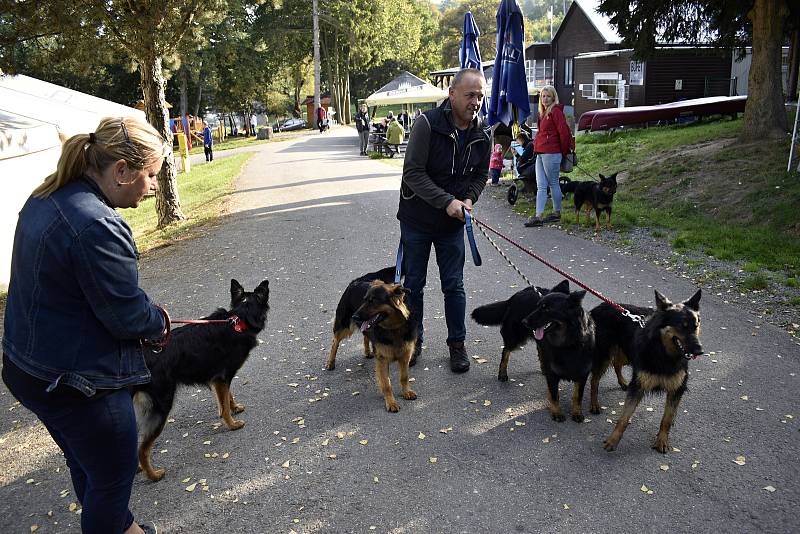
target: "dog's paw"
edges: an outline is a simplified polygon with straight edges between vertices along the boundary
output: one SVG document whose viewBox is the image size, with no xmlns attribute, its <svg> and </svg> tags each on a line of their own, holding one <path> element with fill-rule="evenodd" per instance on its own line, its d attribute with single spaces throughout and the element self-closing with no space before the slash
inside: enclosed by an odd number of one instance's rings
<svg viewBox="0 0 800 534">
<path fill-rule="evenodd" d="M 165 476 L 165 471 L 162 467 L 162 469 L 154 469 L 146 470 L 146 475 L 151 481 L 156 482 L 160 481 Z"/>
<path fill-rule="evenodd" d="M 509 381 L 509 377 L 507 373 L 500 372 L 499 374 L 498 372 L 498 380 L 502 382 L 507 382 Z"/>
<path fill-rule="evenodd" d="M 552 413 L 551 416 L 554 421 L 559 422 L 563 422 L 567 419 L 566 418 L 563 414 L 564 413 Z"/>
<path fill-rule="evenodd" d="M 584 415 L 581 413 L 573 413 L 571 416 L 572 420 L 579 423 L 584 421 Z"/>
<path fill-rule="evenodd" d="M 606 440 L 605 440 L 603 444 L 604 449 L 609 452 L 614 451 L 617 445 L 618 441 L 610 438 Z"/>
<path fill-rule="evenodd" d="M 624 383 L 620 383 L 619 386 L 622 391 L 627 391 L 628 387 L 628 384 Z"/>
<path fill-rule="evenodd" d="M 590 408 L 590 413 L 596 415 L 601 413 L 601 409 L 599 405 L 592 405 Z"/>
<path fill-rule="evenodd" d="M 368 359 L 373 359 L 375 358 L 375 354 L 371 352 L 367 353 L 365 353 L 365 358 Z"/>
<path fill-rule="evenodd" d="M 399 406 L 396 401 L 387 402 L 384 404 L 386 404 L 386 408 L 388 412 L 395 413 L 399 412 Z"/>
<path fill-rule="evenodd" d="M 658 436 L 652 446 L 652 448 L 663 454 L 667 453 L 669 449 L 669 444 L 667 438 L 660 438 Z"/>
<path fill-rule="evenodd" d="M 409 390 L 404 393 L 403 392 L 403 397 L 407 400 L 413 400 L 417 399 L 417 395 L 413 390 Z"/>
<path fill-rule="evenodd" d="M 237 430 L 245 426 L 245 422 L 241 420 L 233 420 L 231 424 L 226 425 L 228 426 L 230 430 Z"/>
<path fill-rule="evenodd" d="M 237 414 L 242 412 L 245 410 L 245 406 L 241 404 L 237 403 L 233 403 L 231 406 L 231 411 L 233 414 Z"/>
<path fill-rule="evenodd" d="M 335 368 L 335 362 L 330 362 L 325 365 L 324 369 L 329 371 L 333 371 Z"/>
</svg>

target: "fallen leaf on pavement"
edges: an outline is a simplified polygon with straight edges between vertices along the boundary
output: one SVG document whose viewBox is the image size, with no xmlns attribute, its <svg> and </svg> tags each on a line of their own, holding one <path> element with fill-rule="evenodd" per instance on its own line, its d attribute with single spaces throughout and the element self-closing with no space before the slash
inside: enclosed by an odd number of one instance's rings
<svg viewBox="0 0 800 534">
<path fill-rule="evenodd" d="M 740 466 L 745 465 L 746 461 L 746 460 L 745 456 L 740 455 L 735 458 L 737 459 L 733 460 L 733 462 Z"/>
</svg>

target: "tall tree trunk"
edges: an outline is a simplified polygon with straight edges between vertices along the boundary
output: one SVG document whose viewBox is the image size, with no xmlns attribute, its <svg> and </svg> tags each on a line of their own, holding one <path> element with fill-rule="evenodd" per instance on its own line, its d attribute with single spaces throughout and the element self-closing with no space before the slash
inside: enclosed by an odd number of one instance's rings
<svg viewBox="0 0 800 534">
<path fill-rule="evenodd" d="M 327 36 L 323 36 L 320 40 L 320 42 L 325 59 L 325 68 L 326 70 L 329 88 L 329 98 L 332 105 L 335 101 L 334 98 L 334 94 L 336 81 L 333 74 L 332 62 L 333 58 L 329 51 L 330 48 L 328 44 Z"/>
<path fill-rule="evenodd" d="M 344 93 L 345 97 L 345 101 L 344 103 L 345 109 L 343 110 L 345 114 L 345 124 L 351 124 L 352 121 L 351 108 L 350 79 L 349 74 L 349 66 L 346 65 L 345 78 L 345 88 Z"/>
<path fill-rule="evenodd" d="M 183 66 L 180 71 L 180 114 L 182 117 L 188 114 L 188 78 L 187 69 Z"/>
<path fill-rule="evenodd" d="M 756 141 L 768 138 L 783 138 L 788 128 L 782 89 L 781 60 L 784 22 L 789 13 L 785 0 L 755 0 L 754 6 L 748 14 L 753 26 L 753 51 L 748 83 L 748 97 L 745 111 L 743 128 L 740 137 L 742 141 Z"/>
<path fill-rule="evenodd" d="M 203 90 L 203 86 L 202 79 L 203 79 L 202 74 L 199 74 L 197 82 L 198 91 L 197 93 L 197 97 L 194 109 L 194 115 L 199 117 L 199 113 L 202 95 Z M 198 73 L 202 73 L 202 61 L 201 61 L 198 68 Z"/>
<path fill-rule="evenodd" d="M 798 72 L 800 69 L 800 21 L 795 22 L 796 27 L 792 32 L 790 40 L 790 48 L 788 88 L 786 98 L 790 101 L 796 101 L 798 98 Z"/>
<path fill-rule="evenodd" d="M 139 67 L 146 117 L 148 121 L 164 138 L 170 147 L 173 143 L 173 135 L 169 128 L 169 117 L 165 97 L 165 80 L 163 76 L 162 63 L 160 56 L 153 58 L 140 58 Z M 158 229 L 185 218 L 181 209 L 177 186 L 175 161 L 171 156 L 165 160 L 158 178 L 158 189 L 156 195 L 156 209 L 158 216 Z"/>
<path fill-rule="evenodd" d="M 333 43 L 334 49 L 334 82 L 333 95 L 335 98 L 334 103 L 337 115 L 337 122 L 341 123 L 343 114 L 342 107 L 341 91 L 342 87 L 339 67 L 340 59 L 338 37 L 338 29 L 334 33 L 334 39 Z"/>
</svg>

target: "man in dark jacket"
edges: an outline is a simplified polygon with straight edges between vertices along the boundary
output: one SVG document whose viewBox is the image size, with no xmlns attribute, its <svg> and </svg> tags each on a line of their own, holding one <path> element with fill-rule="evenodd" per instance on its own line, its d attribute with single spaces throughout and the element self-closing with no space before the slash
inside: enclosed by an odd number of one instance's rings
<svg viewBox="0 0 800 534">
<path fill-rule="evenodd" d="M 360 155 L 367 155 L 369 132 L 370 128 L 368 110 L 366 104 L 362 103 L 359 111 L 354 118 L 356 126 L 360 139 Z"/>
<path fill-rule="evenodd" d="M 444 298 L 451 371 L 460 373 L 469 370 L 470 362 L 464 346 L 466 334 L 465 318 L 466 300 L 463 284 L 463 270 L 465 255 L 463 211 L 472 209 L 486 183 L 491 149 L 489 133 L 479 122 L 477 116 L 484 98 L 485 82 L 482 72 L 474 69 L 463 69 L 456 74 L 449 89 L 449 98 L 437 108 L 424 113 L 414 123 L 406 151 L 397 217 L 400 221 L 401 239 L 404 250 L 405 286 L 411 291 L 410 302 L 411 313 L 419 326 L 419 338 L 410 365 L 415 364 L 420 353 L 423 339 L 423 295 L 431 246 L 435 248 Z"/>
</svg>

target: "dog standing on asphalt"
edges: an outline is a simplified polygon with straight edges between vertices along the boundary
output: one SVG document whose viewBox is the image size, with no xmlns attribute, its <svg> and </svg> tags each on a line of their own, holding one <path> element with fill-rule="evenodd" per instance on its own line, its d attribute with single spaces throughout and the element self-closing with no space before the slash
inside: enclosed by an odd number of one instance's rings
<svg viewBox="0 0 800 534">
<path fill-rule="evenodd" d="M 135 386 L 132 391 L 139 436 L 138 460 L 140 466 L 150 480 L 157 481 L 164 477 L 164 469 L 154 469 L 151 463 L 151 454 L 154 442 L 162 432 L 173 405 L 178 385 L 205 385 L 214 391 L 218 406 L 218 413 L 228 428 L 234 431 L 244 426 L 244 421 L 234 419 L 232 415 L 243 411 L 245 407 L 235 401 L 230 389 L 232 379 L 245 362 L 253 348 L 258 344 L 257 335 L 265 328 L 269 303 L 269 284 L 267 280 L 262 281 L 253 292 L 247 292 L 234 278 L 230 288 L 231 299 L 230 310 L 219 309 L 204 319 L 215 320 L 227 320 L 227 323 L 189 324 L 173 331 L 169 342 L 161 353 L 146 353 L 146 362 L 151 374 L 151 383 Z"/>
<path fill-rule="evenodd" d="M 699 340 L 700 329 L 699 303 L 702 290 L 698 290 L 691 298 L 682 303 L 674 304 L 659 292 L 655 291 L 656 308 L 642 329 L 637 327 L 632 345 L 631 361 L 633 370 L 622 414 L 610 436 L 604 441 L 604 448 L 608 451 L 614 451 L 643 395 L 663 391 L 666 395 L 666 403 L 659 430 L 652 447 L 662 453 L 666 453 L 669 447 L 668 436 L 681 399 L 687 388 L 688 374 L 688 361 L 702 355 L 703 350 Z"/>
<path fill-rule="evenodd" d="M 524 346 L 528 341 L 534 337 L 534 332 L 523 325 L 522 321 L 533 311 L 543 295 L 552 291 L 569 294 L 569 282 L 565 280 L 555 286 L 552 290 L 536 286 L 529 286 L 519 291 L 506 300 L 481 306 L 473 310 L 471 317 L 477 323 L 484 326 L 502 326 L 500 331 L 503 342 L 503 346 L 498 374 L 498 380 L 505 382 L 509 380 L 507 369 L 511 353 Z"/>
<path fill-rule="evenodd" d="M 409 386 L 409 364 L 417 341 L 418 333 L 417 324 L 411 317 L 411 313 L 407 305 L 407 298 L 411 291 L 399 284 L 388 284 L 375 279 L 371 284 L 360 306 L 353 315 L 353 321 L 374 346 L 376 355 L 376 376 L 378 385 L 383 395 L 387 412 L 399 412 L 399 406 L 394 397 L 389 376 L 389 363 L 398 362 L 401 388 L 403 397 L 408 400 L 416 399 L 417 395 Z"/>
</svg>

